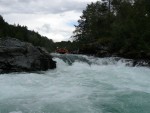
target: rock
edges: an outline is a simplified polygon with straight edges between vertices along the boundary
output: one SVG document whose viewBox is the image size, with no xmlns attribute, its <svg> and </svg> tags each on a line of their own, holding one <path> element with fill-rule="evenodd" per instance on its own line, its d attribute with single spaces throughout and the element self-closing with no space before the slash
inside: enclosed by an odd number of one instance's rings
<svg viewBox="0 0 150 113">
<path fill-rule="evenodd" d="M 82 45 L 82 48 L 81 46 L 78 52 L 80 54 L 94 55 L 97 53 L 97 46 L 94 45 L 96 44 L 90 43 L 91 44 L 86 44 Z"/>
<path fill-rule="evenodd" d="M 110 53 L 108 51 L 104 50 L 99 50 L 96 54 L 97 57 L 110 57 Z"/>
<path fill-rule="evenodd" d="M 52 60 L 52 56 L 50 56 L 48 52 L 43 48 L 39 47 L 36 47 L 29 43 L 19 41 L 19 40 L 12 38 L 7 38 L 9 39 L 1 40 L 0 41 L 0 73 L 20 72 L 24 72 L 39 71 L 45 71 L 49 69 L 53 69 L 56 68 L 56 62 Z"/>
<path fill-rule="evenodd" d="M 81 46 L 78 53 L 81 54 L 93 55 L 97 57 L 110 57 L 111 55 L 109 51 L 109 47 L 107 46 L 102 45 L 98 43 L 91 43 L 89 44 L 85 44 Z"/>
</svg>

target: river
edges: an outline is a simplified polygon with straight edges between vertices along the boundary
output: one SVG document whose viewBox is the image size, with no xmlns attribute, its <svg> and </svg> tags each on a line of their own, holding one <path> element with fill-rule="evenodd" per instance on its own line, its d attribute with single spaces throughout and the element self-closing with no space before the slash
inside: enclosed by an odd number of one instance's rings
<svg viewBox="0 0 150 113">
<path fill-rule="evenodd" d="M 57 60 L 57 69 L 44 72 L 28 73 L 18 73 L 4 74 L 0 75 L 0 113 L 150 113 L 150 68 L 144 67 L 130 67 L 130 61 L 122 59 L 116 58 L 97 58 L 88 56 L 80 55 L 63 55 L 53 54 L 55 62 Z"/>
</svg>

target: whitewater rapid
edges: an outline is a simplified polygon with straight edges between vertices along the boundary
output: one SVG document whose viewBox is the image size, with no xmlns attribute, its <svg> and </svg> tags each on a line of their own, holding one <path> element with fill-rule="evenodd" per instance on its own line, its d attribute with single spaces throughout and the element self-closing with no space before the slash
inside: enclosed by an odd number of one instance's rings
<svg viewBox="0 0 150 113">
<path fill-rule="evenodd" d="M 57 69 L 44 72 L 30 73 L 18 73 L 4 74 L 0 75 L 0 113 L 150 113 L 150 68 L 144 67 L 132 67 L 130 62 L 132 61 L 118 58 L 100 58 L 90 57 L 82 55 L 63 55 L 53 54 L 55 62 L 57 60 Z"/>
</svg>

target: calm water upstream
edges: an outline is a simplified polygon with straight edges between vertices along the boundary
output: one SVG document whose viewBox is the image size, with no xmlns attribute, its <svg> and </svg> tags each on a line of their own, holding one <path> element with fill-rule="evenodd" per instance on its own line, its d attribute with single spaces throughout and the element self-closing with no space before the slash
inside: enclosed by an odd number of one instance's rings
<svg viewBox="0 0 150 113">
<path fill-rule="evenodd" d="M 60 55 L 54 54 L 55 57 L 54 60 L 57 61 L 57 70 L 50 70 L 46 72 L 32 73 L 18 73 L 4 74 L 0 75 L 0 113 L 150 113 L 150 68 L 142 67 L 134 67 L 126 66 L 126 64 L 130 64 L 130 62 L 124 60 L 120 60 L 115 58 L 99 58 L 89 57 L 81 55 Z"/>
</svg>

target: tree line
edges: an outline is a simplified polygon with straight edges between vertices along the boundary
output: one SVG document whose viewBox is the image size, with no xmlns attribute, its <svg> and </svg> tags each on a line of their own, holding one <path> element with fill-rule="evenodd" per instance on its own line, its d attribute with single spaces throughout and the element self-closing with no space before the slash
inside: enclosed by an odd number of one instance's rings
<svg viewBox="0 0 150 113">
<path fill-rule="evenodd" d="M 109 52 L 114 53 L 127 54 L 131 54 L 136 55 L 140 53 L 150 53 L 150 0 L 101 0 L 103 1 L 98 1 L 94 3 L 88 4 L 85 10 L 83 10 L 82 17 L 81 15 L 79 20 L 78 21 L 78 25 L 74 27 L 76 28 L 72 37 L 74 41 L 75 42 L 79 44 L 81 49 L 84 46 L 88 47 L 88 45 L 93 45 L 90 47 L 98 47 L 100 44 L 109 48 Z"/>
<path fill-rule="evenodd" d="M 4 38 L 2 39 L 10 37 L 11 38 L 16 38 L 22 41 L 28 42 L 33 44 L 35 46 L 40 46 L 45 48 L 49 51 L 51 52 L 55 50 L 55 48 L 56 48 L 54 43 L 53 40 L 46 38 L 48 37 L 42 36 L 37 32 L 28 30 L 29 29 L 25 26 L 22 26 L 18 24 L 19 25 L 10 25 L 6 22 L 5 21 L 1 15 L 0 17 L 0 38 Z"/>
<path fill-rule="evenodd" d="M 46 38 L 48 37 L 42 36 L 37 32 L 29 30 L 28 30 L 27 26 L 22 26 L 18 24 L 19 25 L 13 24 L 15 25 L 11 25 L 6 22 L 5 21 L 1 15 L 0 16 L 0 38 L 4 38 L 3 39 L 10 37 L 8 38 L 16 38 L 22 41 L 28 42 L 33 44 L 35 46 L 40 46 L 45 48 L 46 49 L 50 52 L 56 52 L 54 51 L 58 48 L 65 48 L 69 50 L 69 51 L 73 51 L 77 49 L 78 43 L 69 41 L 53 42 L 53 40 Z"/>
<path fill-rule="evenodd" d="M 118 53 L 116 54 L 131 56 L 139 56 L 142 54 L 146 56 L 145 54 L 150 54 L 150 0 L 100 0 L 102 1 L 93 2 L 87 5 L 86 9 L 84 10 L 83 11 L 78 21 L 78 25 L 75 26 L 75 30 L 73 33 L 73 37 L 72 35 L 73 42 L 69 41 L 64 41 L 55 43 L 51 40 L 46 37 L 42 36 L 38 33 L 37 32 L 28 30 L 26 26 L 14 25 L 10 25 L 6 22 L 5 21 L 1 15 L 0 18 L 0 37 L 4 38 L 7 37 L 13 37 L 23 41 L 29 42 L 36 46 L 40 46 L 45 47 L 48 51 L 52 52 L 56 50 L 57 47 L 62 48 L 66 48 L 71 51 L 78 50 L 82 50 L 84 49 L 87 51 L 93 52 L 95 54 L 102 48 L 106 50 L 111 54 Z"/>
</svg>

